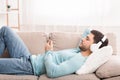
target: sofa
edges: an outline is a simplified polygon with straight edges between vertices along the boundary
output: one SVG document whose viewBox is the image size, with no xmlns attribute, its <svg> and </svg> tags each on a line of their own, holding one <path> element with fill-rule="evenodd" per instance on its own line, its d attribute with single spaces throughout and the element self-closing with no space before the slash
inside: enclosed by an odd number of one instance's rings
<svg viewBox="0 0 120 80">
<path fill-rule="evenodd" d="M 79 75 L 75 74 L 71 74 L 64 76 L 56 78 L 48 78 L 46 74 L 40 75 L 42 76 L 26 75 L 14 75 L 0 74 L 0 80 L 120 80 L 120 58 L 117 54 L 116 42 L 116 38 L 115 34 L 111 33 L 108 33 L 106 34 L 109 40 L 109 44 L 112 45 L 113 49 L 113 54 L 109 60 L 98 68 L 94 73 L 84 74 Z M 81 33 L 77 33 L 63 32 L 52 32 L 48 34 L 49 33 L 39 32 L 17 32 L 17 33 L 22 39 L 28 48 L 30 50 L 31 54 L 35 54 L 36 55 L 42 53 L 44 53 L 45 52 L 44 47 L 46 43 L 47 40 L 49 39 L 53 40 L 54 47 L 53 45 L 53 47 L 55 51 L 60 50 L 72 48 L 77 47 L 80 39 L 81 37 Z M 5 51 L 3 55 L 2 54 L 1 58 L 9 57 L 9 55 L 7 51 Z"/>
</svg>

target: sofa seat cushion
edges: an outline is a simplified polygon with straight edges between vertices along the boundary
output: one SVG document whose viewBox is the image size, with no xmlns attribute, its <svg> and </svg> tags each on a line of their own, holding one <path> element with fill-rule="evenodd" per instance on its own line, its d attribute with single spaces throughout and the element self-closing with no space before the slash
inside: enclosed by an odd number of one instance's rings
<svg viewBox="0 0 120 80">
<path fill-rule="evenodd" d="M 80 75 L 72 74 L 70 75 L 64 76 L 56 78 L 49 78 L 45 75 L 41 75 L 39 79 L 40 80 L 101 80 L 94 75 L 96 74 L 92 74 Z"/>
<path fill-rule="evenodd" d="M 96 71 L 96 75 L 101 78 L 107 78 L 116 76 L 120 75 L 120 56 L 115 55 L 111 57 L 109 61 L 106 62 L 106 63 L 99 67 L 100 68 Z"/>
<path fill-rule="evenodd" d="M 114 77 L 105 79 L 102 80 L 120 80 L 120 76 L 116 76 L 118 77 Z"/>
<path fill-rule="evenodd" d="M 37 76 L 29 75 L 6 75 L 0 74 L 0 80 L 37 80 L 38 77 Z"/>
</svg>

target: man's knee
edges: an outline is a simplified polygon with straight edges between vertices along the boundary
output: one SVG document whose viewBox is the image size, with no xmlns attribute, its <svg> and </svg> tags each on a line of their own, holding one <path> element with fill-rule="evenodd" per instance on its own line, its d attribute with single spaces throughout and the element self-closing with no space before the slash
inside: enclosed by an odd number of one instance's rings
<svg viewBox="0 0 120 80">
<path fill-rule="evenodd" d="M 2 26 L 1 29 L 6 30 L 10 29 L 10 27 L 8 26 Z"/>
<path fill-rule="evenodd" d="M 6 33 L 7 32 L 11 32 L 11 28 L 8 26 L 2 26 L 1 29 L 2 32 Z"/>
</svg>

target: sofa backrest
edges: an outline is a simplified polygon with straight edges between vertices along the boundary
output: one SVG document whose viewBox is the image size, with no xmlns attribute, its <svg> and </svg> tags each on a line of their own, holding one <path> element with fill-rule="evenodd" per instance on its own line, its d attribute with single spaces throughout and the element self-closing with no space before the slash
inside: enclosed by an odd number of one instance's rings
<svg viewBox="0 0 120 80">
<path fill-rule="evenodd" d="M 117 54 L 117 44 L 115 43 L 117 43 L 116 39 L 116 35 L 113 33 L 106 33 L 106 35 L 109 41 L 109 45 L 111 45 L 113 49 L 113 53 L 114 55 Z"/>
<path fill-rule="evenodd" d="M 60 32 L 53 32 L 49 34 L 49 38 L 52 40 L 53 40 L 54 47 L 53 45 L 53 47 L 55 51 L 64 49 L 68 49 L 77 47 L 79 44 L 79 40 L 80 42 L 81 35 L 80 33 Z M 28 48 L 31 53 L 34 54 L 44 53 L 45 52 L 44 47 L 47 41 L 48 37 L 46 33 L 42 32 L 18 32 L 18 34 L 22 39 Z M 116 38 L 115 34 L 111 33 L 107 33 L 106 36 L 107 36 L 109 40 L 109 44 L 112 45 L 114 53 L 113 51 L 113 54 L 115 54 L 117 53 L 116 44 Z M 5 57 L 9 54 L 4 54 L 3 57 Z"/>
<path fill-rule="evenodd" d="M 53 45 L 53 47 L 55 51 L 65 49 L 74 48 L 78 46 L 79 45 L 79 41 L 81 37 L 81 34 L 77 33 L 63 32 L 52 32 L 54 33 L 50 33 L 49 36 L 51 40 L 53 40 L 54 47 Z"/>
<path fill-rule="evenodd" d="M 50 39 L 52 39 L 54 44 L 54 50 L 59 50 L 73 48 L 77 47 L 79 45 L 80 37 L 81 39 L 81 34 L 77 33 L 73 33 L 61 32 L 52 32 L 54 33 L 50 33 Z M 116 54 L 117 53 L 116 44 L 116 38 L 115 34 L 111 33 L 106 33 L 108 34 L 104 34 L 108 37 L 109 41 L 109 46 L 110 44 L 113 48 L 113 54 Z"/>
<path fill-rule="evenodd" d="M 44 53 L 45 51 L 44 47 L 46 43 L 47 39 L 47 34 L 46 34 L 43 32 L 18 32 L 18 34 L 22 39 L 28 48 L 31 53 L 31 54 L 35 54 Z"/>
</svg>

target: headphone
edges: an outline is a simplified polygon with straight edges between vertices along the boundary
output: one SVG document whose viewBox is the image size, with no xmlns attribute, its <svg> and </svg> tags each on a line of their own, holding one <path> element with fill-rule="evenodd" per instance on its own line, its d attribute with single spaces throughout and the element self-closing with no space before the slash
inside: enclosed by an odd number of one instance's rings
<svg viewBox="0 0 120 80">
<path fill-rule="evenodd" d="M 95 44 L 95 43 L 90 46 L 90 50 L 93 52 L 99 49 L 99 47 L 102 45 L 103 41 L 104 43 L 107 38 L 105 35 L 99 42 Z"/>
</svg>

